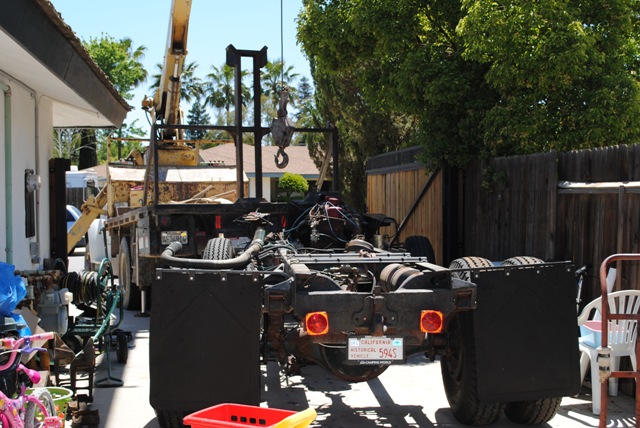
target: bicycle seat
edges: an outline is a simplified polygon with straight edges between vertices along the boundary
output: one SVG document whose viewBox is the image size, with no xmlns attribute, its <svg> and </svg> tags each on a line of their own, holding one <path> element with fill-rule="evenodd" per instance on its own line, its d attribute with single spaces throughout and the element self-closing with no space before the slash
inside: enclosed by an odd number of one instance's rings
<svg viewBox="0 0 640 428">
<path fill-rule="evenodd" d="M 11 397 L 18 391 L 19 385 L 19 377 L 17 369 L 20 362 L 20 358 L 16 358 L 10 367 L 0 372 L 0 390 L 7 396 Z"/>
</svg>

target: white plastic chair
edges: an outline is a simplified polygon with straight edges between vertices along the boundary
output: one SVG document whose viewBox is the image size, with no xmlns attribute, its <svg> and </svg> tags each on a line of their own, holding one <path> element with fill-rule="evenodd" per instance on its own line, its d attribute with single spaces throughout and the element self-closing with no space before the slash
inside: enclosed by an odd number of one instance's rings
<svg viewBox="0 0 640 428">
<path fill-rule="evenodd" d="M 582 353 L 580 362 L 581 370 L 581 383 L 584 379 L 589 362 L 591 367 L 592 401 L 592 410 L 595 415 L 600 415 L 601 393 L 597 355 L 597 349 L 601 344 L 601 314 L 602 302 L 600 296 L 585 306 L 578 318 L 581 334 L 579 341 L 579 348 Z M 609 330 L 608 344 L 611 349 L 611 371 L 619 371 L 620 357 L 630 357 L 633 369 L 637 371 L 636 362 L 637 321 L 633 320 L 608 320 Z M 636 314 L 640 312 L 640 290 L 624 290 L 608 294 L 609 306 L 612 314 Z M 618 378 L 609 378 L 609 394 L 616 397 L 618 390 Z"/>
</svg>

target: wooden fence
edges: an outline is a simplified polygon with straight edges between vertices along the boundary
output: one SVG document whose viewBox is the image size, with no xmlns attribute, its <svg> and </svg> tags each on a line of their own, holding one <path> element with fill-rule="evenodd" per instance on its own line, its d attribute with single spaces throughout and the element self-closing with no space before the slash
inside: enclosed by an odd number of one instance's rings
<svg viewBox="0 0 640 428">
<path fill-rule="evenodd" d="M 369 160 L 367 167 L 367 206 L 369 213 L 378 214 L 384 214 L 395 219 L 398 223 L 397 227 L 381 233 L 388 233 L 392 239 L 397 233 L 396 242 L 403 243 L 406 238 L 412 235 L 421 235 L 429 238 L 438 262 L 442 261 L 443 244 L 442 179 L 442 173 L 427 174 L 425 166 L 415 160 L 415 155 L 420 151 L 416 147 L 375 157 Z"/>
<path fill-rule="evenodd" d="M 412 205 L 418 204 L 400 238 L 421 233 L 431 239 L 439 263 L 451 261 L 441 253 L 444 246 L 457 249 L 457 256 L 474 255 L 496 260 L 525 255 L 548 260 L 571 260 L 578 267 L 589 263 L 591 275 L 583 286 L 582 301 L 588 301 L 599 295 L 599 267 L 603 260 L 613 253 L 640 253 L 640 144 L 561 153 L 550 153 L 476 161 L 464 171 L 458 212 L 462 225 L 457 234 L 448 233 L 442 207 L 452 203 L 443 191 L 442 179 L 434 179 L 423 197 L 417 197 L 428 177 L 415 161 L 410 162 L 412 173 L 386 158 L 387 166 L 383 169 L 381 159 L 376 159 L 368 165 L 368 205 L 370 212 L 380 212 L 402 220 Z M 619 272 L 616 289 L 640 289 L 640 268 L 637 262 L 623 262 L 617 266 Z"/>
</svg>

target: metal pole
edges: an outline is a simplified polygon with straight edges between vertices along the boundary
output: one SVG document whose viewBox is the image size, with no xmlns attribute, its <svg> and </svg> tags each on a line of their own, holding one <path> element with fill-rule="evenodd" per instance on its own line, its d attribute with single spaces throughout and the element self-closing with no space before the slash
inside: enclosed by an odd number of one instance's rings
<svg viewBox="0 0 640 428">
<path fill-rule="evenodd" d="M 254 140 L 255 166 L 256 198 L 261 199 L 263 194 L 262 176 L 263 178 L 261 139 L 262 141 L 261 122 L 261 87 L 260 70 L 266 63 L 266 46 L 260 51 L 253 55 L 253 75 L 254 97 Z"/>
<path fill-rule="evenodd" d="M 227 46 L 227 65 L 234 67 L 235 91 L 235 99 L 234 103 L 235 107 L 235 133 L 234 137 L 236 148 L 236 153 L 237 193 L 238 199 L 244 198 L 243 163 L 243 150 L 242 127 L 242 80 L 241 57 L 233 45 Z"/>
</svg>

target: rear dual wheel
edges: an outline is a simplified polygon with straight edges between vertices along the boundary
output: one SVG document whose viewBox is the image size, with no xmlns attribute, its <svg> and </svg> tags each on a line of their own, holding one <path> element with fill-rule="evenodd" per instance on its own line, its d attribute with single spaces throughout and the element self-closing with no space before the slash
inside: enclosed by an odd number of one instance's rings
<svg viewBox="0 0 640 428">
<path fill-rule="evenodd" d="M 512 421 L 517 423 L 530 425 L 546 423 L 555 416 L 561 403 L 562 397 L 553 397 L 536 400 L 513 402 L 507 403 L 504 411 L 506 416 Z M 507 259 L 502 264 L 502 266 L 515 266 L 537 264 L 545 263 L 544 261 L 538 258 L 527 256 L 520 256 Z"/>
<path fill-rule="evenodd" d="M 535 400 L 504 403 L 487 403 L 479 400 L 477 389 L 477 375 L 473 315 L 470 311 L 456 314 L 449 323 L 450 352 L 443 356 L 441 360 L 441 368 L 445 392 L 453 413 L 459 422 L 470 425 L 487 425 L 495 422 L 500 418 L 502 411 L 512 421 L 516 423 L 531 425 L 546 423 L 554 417 L 561 403 L 561 397 L 546 398 Z M 453 271 L 453 275 L 463 280 L 472 281 L 470 268 L 489 267 L 494 266 L 489 260 L 477 257 L 465 257 L 453 261 L 450 266 Z M 514 266 L 543 263 L 539 258 L 521 256 L 508 259 L 503 262 L 501 266 Z"/>
<path fill-rule="evenodd" d="M 155 413 L 159 424 L 162 428 L 184 428 L 183 418 L 187 416 L 191 412 L 186 412 L 170 410 L 155 409 Z"/>
<path fill-rule="evenodd" d="M 457 420 L 464 424 L 473 425 L 485 425 L 493 423 L 499 419 L 504 408 L 504 403 L 489 403 L 483 402 L 478 398 L 477 383 L 476 354 L 473 320 L 473 314 L 469 312 L 462 312 L 455 315 L 449 322 L 448 326 L 450 346 L 448 351 L 441 359 L 441 370 L 444 388 L 451 409 Z M 493 266 L 489 260 L 477 257 L 464 257 L 453 261 L 450 266 L 453 275 L 464 280 L 470 280 L 470 271 L 465 269 Z"/>
</svg>

